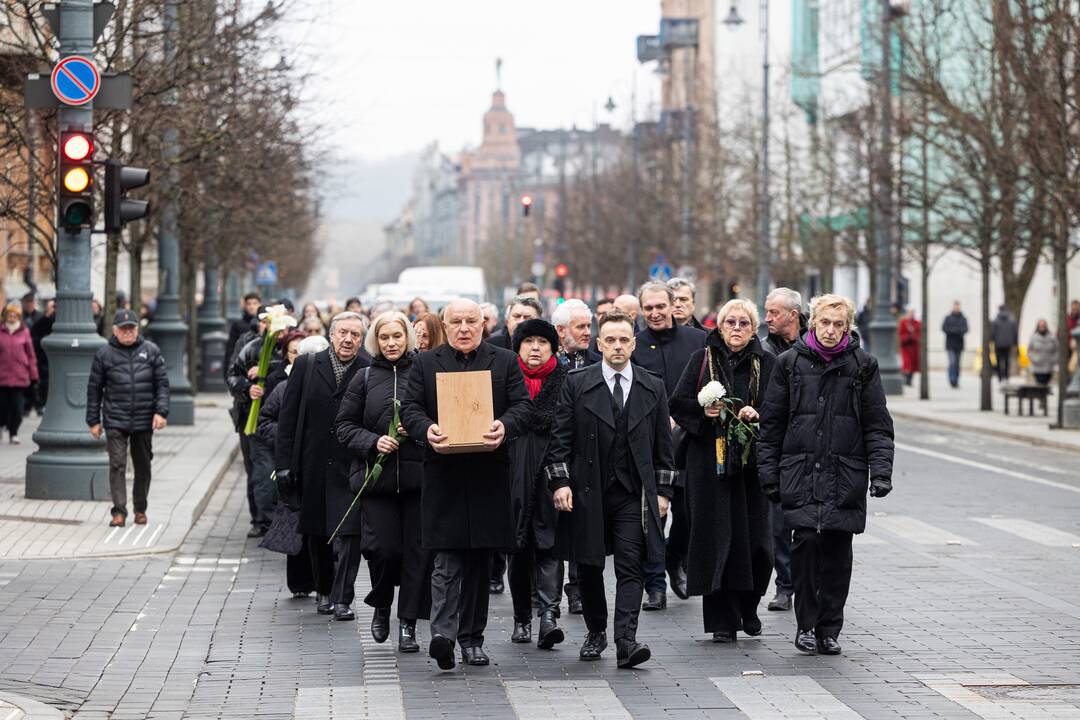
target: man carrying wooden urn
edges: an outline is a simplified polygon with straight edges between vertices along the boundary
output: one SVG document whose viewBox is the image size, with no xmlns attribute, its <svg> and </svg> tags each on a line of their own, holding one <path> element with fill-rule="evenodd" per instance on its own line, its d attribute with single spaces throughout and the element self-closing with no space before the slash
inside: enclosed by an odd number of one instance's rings
<svg viewBox="0 0 1080 720">
<path fill-rule="evenodd" d="M 479 305 L 470 300 L 454 300 L 443 313 L 448 343 L 419 355 L 413 363 L 402 411 L 402 422 L 410 438 L 427 440 L 421 495 L 421 530 L 424 547 L 435 551 L 432 581 L 431 638 L 429 654 L 442 670 L 454 668 L 454 639 L 460 644 L 463 663 L 486 666 L 490 661 L 483 649 L 483 633 L 487 623 L 489 566 L 492 550 L 512 547 L 516 535 L 511 505 L 511 465 L 505 440 L 517 434 L 531 402 L 514 352 L 482 342 L 483 318 Z M 460 437 L 465 432 L 450 429 L 476 420 L 477 412 L 484 413 L 491 412 L 476 438 Z M 468 377 L 450 378 L 453 373 L 470 373 Z"/>
</svg>

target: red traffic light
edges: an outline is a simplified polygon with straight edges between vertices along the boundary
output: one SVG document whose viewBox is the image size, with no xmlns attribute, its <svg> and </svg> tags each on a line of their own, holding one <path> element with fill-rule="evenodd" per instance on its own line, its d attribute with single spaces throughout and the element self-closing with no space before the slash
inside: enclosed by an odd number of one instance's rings
<svg viewBox="0 0 1080 720">
<path fill-rule="evenodd" d="M 522 206 L 527 207 L 531 206 L 533 202 L 533 199 L 531 195 L 526 194 L 521 196 L 520 203 L 521 201 Z"/>
<path fill-rule="evenodd" d="M 62 151 L 65 159 L 75 162 L 86 160 L 93 152 L 93 141 L 90 135 L 79 133 L 70 133 L 65 135 L 62 145 Z"/>
<path fill-rule="evenodd" d="M 554 271 L 556 277 L 561 278 L 566 277 L 569 273 L 569 269 L 567 264 L 563 263 L 560 263 L 555 266 Z"/>
</svg>

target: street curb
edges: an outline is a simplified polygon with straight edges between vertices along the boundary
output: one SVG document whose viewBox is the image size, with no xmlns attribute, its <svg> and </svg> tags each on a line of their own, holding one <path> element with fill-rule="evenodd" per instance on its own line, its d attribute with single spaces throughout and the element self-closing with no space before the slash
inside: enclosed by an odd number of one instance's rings
<svg viewBox="0 0 1080 720">
<path fill-rule="evenodd" d="M 986 435 L 1028 443 L 1033 445 L 1075 453 L 1080 453 L 1080 447 L 1066 443 L 1062 443 L 1054 440 L 1019 433 L 983 428 L 977 428 L 965 423 L 928 417 L 890 408 L 889 411 L 892 416 L 909 421 L 926 423 L 952 429 L 981 433 Z"/>
<path fill-rule="evenodd" d="M 24 713 L 23 720 L 65 720 L 66 715 L 57 709 L 38 701 L 21 696 L 7 693 L 0 693 L 0 701 L 13 705 Z"/>
</svg>

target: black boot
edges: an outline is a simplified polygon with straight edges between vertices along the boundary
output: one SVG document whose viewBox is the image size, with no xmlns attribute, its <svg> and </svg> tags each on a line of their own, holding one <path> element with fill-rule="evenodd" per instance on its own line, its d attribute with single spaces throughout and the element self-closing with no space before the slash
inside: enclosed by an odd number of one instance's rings
<svg viewBox="0 0 1080 720">
<path fill-rule="evenodd" d="M 651 653 L 647 645 L 628 639 L 621 639 L 616 642 L 617 648 L 617 668 L 628 669 L 634 667 L 646 661 L 651 657 Z"/>
<path fill-rule="evenodd" d="M 375 608 L 372 619 L 371 626 L 371 631 L 373 639 L 378 643 L 385 642 L 389 636 L 390 628 L 389 623 L 391 610 L 388 606 L 387 608 Z"/>
<path fill-rule="evenodd" d="M 537 645 L 541 649 L 550 649 L 564 640 L 564 631 L 557 626 L 557 619 L 553 611 L 544 611 L 541 617 Z"/>
<path fill-rule="evenodd" d="M 406 653 L 415 653 L 419 651 L 419 646 L 416 640 L 416 634 L 415 621 L 407 621 L 403 620 L 399 622 L 399 652 Z"/>
<path fill-rule="evenodd" d="M 512 643 L 527 643 L 531 642 L 531 621 L 519 622 L 515 621 L 514 628 L 511 638 Z"/>
<path fill-rule="evenodd" d="M 641 609 L 645 611 L 656 611 L 666 609 L 666 592 L 653 592 L 651 591 L 647 593 L 645 602 L 643 602 Z"/>
</svg>

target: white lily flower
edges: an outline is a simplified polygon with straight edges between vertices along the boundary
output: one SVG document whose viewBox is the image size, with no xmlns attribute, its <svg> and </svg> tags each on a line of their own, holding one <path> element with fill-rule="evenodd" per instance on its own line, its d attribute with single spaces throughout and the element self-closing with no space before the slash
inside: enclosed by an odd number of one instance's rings
<svg viewBox="0 0 1080 720">
<path fill-rule="evenodd" d="M 275 334 L 291 327 L 297 326 L 298 322 L 296 318 L 289 314 L 287 310 L 283 304 L 280 304 L 268 307 L 264 313 L 260 314 L 259 319 L 267 322 L 269 326 L 269 333 Z"/>
</svg>

